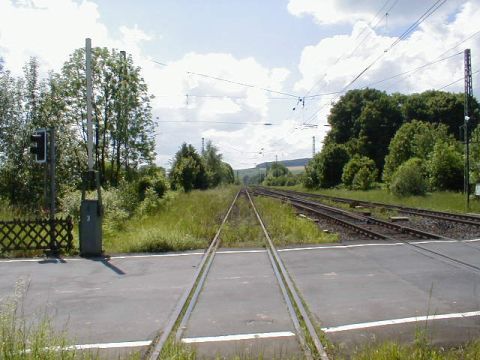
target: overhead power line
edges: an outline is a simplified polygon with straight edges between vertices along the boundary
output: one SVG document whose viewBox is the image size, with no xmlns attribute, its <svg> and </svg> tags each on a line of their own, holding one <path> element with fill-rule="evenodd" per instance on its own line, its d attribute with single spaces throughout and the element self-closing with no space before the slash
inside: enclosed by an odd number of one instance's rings
<svg viewBox="0 0 480 360">
<path fill-rule="evenodd" d="M 349 88 L 372 67 L 384 56 L 397 45 L 403 40 L 407 38 L 410 33 L 414 30 L 429 17 L 439 9 L 447 0 L 437 0 L 434 4 L 427 9 L 415 22 L 411 25 L 387 48 L 358 74 L 346 85 L 342 89 L 337 97 L 337 98 Z M 316 111 L 309 118 L 306 122 L 307 124 L 315 118 L 316 116 L 326 105 L 324 105 Z"/>
<path fill-rule="evenodd" d="M 196 72 L 189 71 L 185 71 L 186 74 L 191 75 L 207 78 L 218 81 L 224 82 L 241 86 L 251 88 L 256 88 L 260 90 L 266 91 L 266 92 L 278 94 L 294 98 L 298 98 L 300 96 L 284 92 L 278 91 L 263 87 L 257 85 L 234 81 L 235 80 L 226 79 L 215 76 L 205 74 Z M 169 65 L 164 63 L 154 60 L 151 61 L 155 63 L 163 66 L 167 66 Z"/>
<path fill-rule="evenodd" d="M 159 120 L 156 122 L 163 123 L 187 123 L 191 124 L 204 123 L 226 124 L 236 125 L 240 124 L 244 125 L 244 124 L 248 125 L 265 126 L 274 126 L 278 124 L 270 123 L 266 123 L 246 122 L 238 122 L 218 121 L 204 121 L 200 120 L 198 121 L 178 120 Z"/>
</svg>

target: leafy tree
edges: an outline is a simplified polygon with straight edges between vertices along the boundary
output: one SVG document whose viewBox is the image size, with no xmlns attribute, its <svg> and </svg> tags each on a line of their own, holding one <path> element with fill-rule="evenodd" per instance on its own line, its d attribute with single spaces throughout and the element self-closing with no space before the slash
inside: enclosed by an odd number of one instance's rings
<svg viewBox="0 0 480 360">
<path fill-rule="evenodd" d="M 344 145 L 331 144 L 329 145 L 325 145 L 320 153 L 316 154 L 309 162 L 306 167 L 306 172 L 304 182 L 305 186 L 310 188 L 317 187 L 328 188 L 339 184 L 341 181 L 342 172 L 343 168 L 350 158 Z"/>
<path fill-rule="evenodd" d="M 384 160 L 390 140 L 401 125 L 403 121 L 401 112 L 398 107 L 393 98 L 383 92 L 373 89 L 365 89 L 361 90 L 352 90 L 348 92 L 333 106 L 330 114 L 328 120 L 331 126 L 331 130 L 326 139 L 327 144 L 333 143 L 344 144 L 348 150 L 350 155 L 359 154 L 366 156 L 374 160 L 378 169 L 383 169 Z"/>
<path fill-rule="evenodd" d="M 228 163 L 222 162 L 221 167 L 221 183 L 224 184 L 231 184 L 235 183 L 235 177 L 233 169 Z"/>
<path fill-rule="evenodd" d="M 140 165 L 152 163 L 154 156 L 154 124 L 152 119 L 150 101 L 152 97 L 149 93 L 145 82 L 141 76 L 139 67 L 135 67 L 131 57 L 123 59 L 117 51 L 104 48 L 92 48 L 93 103 L 93 120 L 95 124 L 95 154 L 102 183 L 108 182 L 114 185 L 118 184 L 123 172 L 128 178 Z M 63 96 L 67 105 L 66 117 L 68 122 L 74 126 L 82 138 L 78 152 L 82 164 L 85 164 L 87 131 L 85 122 L 86 114 L 85 60 L 85 49 L 76 49 L 62 68 Z M 109 177 L 105 176 L 109 167 Z"/>
<path fill-rule="evenodd" d="M 435 145 L 430 159 L 427 164 L 428 171 L 430 179 L 430 184 L 433 189 L 440 190 L 459 190 L 463 188 L 463 178 L 464 166 L 462 153 L 458 150 L 456 146 L 443 141 L 438 141 Z"/>
<path fill-rule="evenodd" d="M 267 172 L 267 176 L 276 177 L 285 176 L 289 174 L 290 172 L 287 167 L 283 164 L 281 163 L 275 162 L 273 163 L 272 163 Z"/>
<path fill-rule="evenodd" d="M 203 161 L 204 159 L 207 174 L 209 187 L 216 187 L 221 183 L 222 179 L 222 155 L 218 153 L 218 149 L 213 145 L 211 141 L 208 141 L 206 145 L 205 151 L 203 155 Z"/>
<path fill-rule="evenodd" d="M 183 143 L 180 149 L 176 154 L 172 165 L 172 169 L 170 173 L 170 181 L 172 189 L 182 189 L 187 192 L 188 192 L 194 189 L 206 189 L 208 186 L 208 178 L 204 163 L 202 159 L 191 144 Z"/>
<path fill-rule="evenodd" d="M 348 188 L 366 190 L 370 187 L 377 177 L 378 171 L 373 160 L 367 157 L 358 155 L 354 155 L 346 164 L 343 169 L 342 177 L 342 181 Z"/>
<path fill-rule="evenodd" d="M 442 123 L 446 125 L 449 133 L 453 135 L 458 139 L 459 134 L 458 127 L 463 124 L 464 118 L 464 97 L 463 93 L 450 93 L 441 91 L 432 90 L 417 94 L 413 94 L 406 97 L 402 107 L 402 111 L 405 121 L 410 121 L 415 119 L 434 124 Z M 476 115 L 478 115 L 478 102 L 472 98 L 472 106 Z M 470 125 L 472 129 L 478 124 L 478 116 L 474 116 Z"/>
<path fill-rule="evenodd" d="M 393 174 L 399 166 L 410 158 L 415 157 L 426 160 L 432 151 L 436 141 L 440 139 L 444 141 L 453 141 L 452 137 L 448 135 L 448 128 L 442 124 L 436 125 L 420 121 L 415 120 L 404 124 L 396 133 L 390 142 L 388 155 L 386 156 L 383 177 L 384 181 L 389 182 Z"/>
<path fill-rule="evenodd" d="M 427 181 L 425 173 L 425 168 L 423 160 L 418 158 L 411 158 L 398 167 L 398 168 L 393 175 L 389 188 L 392 193 L 398 196 L 421 195 L 425 195 L 427 188 Z"/>
</svg>

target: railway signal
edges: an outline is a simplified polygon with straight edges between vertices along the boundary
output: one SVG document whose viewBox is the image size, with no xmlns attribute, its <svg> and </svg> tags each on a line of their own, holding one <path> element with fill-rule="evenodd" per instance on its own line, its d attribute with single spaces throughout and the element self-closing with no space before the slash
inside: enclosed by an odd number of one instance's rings
<svg viewBox="0 0 480 360">
<path fill-rule="evenodd" d="M 30 147 L 30 153 L 35 154 L 35 161 L 38 163 L 47 163 L 47 130 L 43 129 L 37 129 L 34 134 L 29 137 L 31 141 L 33 146 Z"/>
</svg>

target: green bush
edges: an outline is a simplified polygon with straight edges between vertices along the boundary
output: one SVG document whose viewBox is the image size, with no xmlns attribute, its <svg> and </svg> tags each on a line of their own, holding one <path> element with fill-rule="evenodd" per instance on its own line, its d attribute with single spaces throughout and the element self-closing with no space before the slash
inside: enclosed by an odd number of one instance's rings
<svg viewBox="0 0 480 360">
<path fill-rule="evenodd" d="M 463 186 L 463 175 L 464 167 L 462 154 L 457 150 L 454 144 L 448 144 L 447 142 L 439 141 L 435 145 L 431 156 L 427 164 L 431 188 L 438 190 L 460 190 Z"/>
<path fill-rule="evenodd" d="M 369 189 L 377 177 L 378 173 L 375 163 L 372 159 L 364 156 L 354 155 L 343 168 L 342 181 L 348 189 L 365 190 Z"/>
<path fill-rule="evenodd" d="M 357 190 L 367 190 L 371 188 L 375 180 L 377 175 L 377 171 L 372 171 L 368 168 L 367 167 L 363 167 L 358 170 L 353 179 L 352 185 L 352 189 Z"/>
<path fill-rule="evenodd" d="M 423 163 L 421 159 L 417 158 L 411 158 L 398 167 L 398 168 L 394 173 L 389 188 L 393 194 L 398 196 L 419 195 L 424 195 L 427 190 L 427 182 Z"/>
</svg>

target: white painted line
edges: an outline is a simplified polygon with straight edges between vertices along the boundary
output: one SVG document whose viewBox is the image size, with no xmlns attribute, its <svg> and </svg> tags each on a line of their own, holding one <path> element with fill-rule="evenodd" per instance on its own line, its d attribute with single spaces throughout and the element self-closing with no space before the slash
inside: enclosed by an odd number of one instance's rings
<svg viewBox="0 0 480 360">
<path fill-rule="evenodd" d="M 135 255 L 114 256 L 112 256 L 108 259 L 130 259 L 147 258 L 168 257 L 178 257 L 185 256 L 202 255 L 205 253 L 203 252 L 193 252 L 189 253 L 184 253 L 164 254 L 155 254 Z"/>
<path fill-rule="evenodd" d="M 90 344 L 74 345 L 63 348 L 66 350 L 77 350 L 100 349 L 124 348 L 141 347 L 148 346 L 152 343 L 151 339 L 146 341 L 121 342 L 117 343 L 106 343 Z"/>
<path fill-rule="evenodd" d="M 440 320 L 447 319 L 464 318 L 480 316 L 480 311 L 471 311 L 473 312 L 455 313 L 437 315 L 421 316 L 405 318 L 379 321 L 346 325 L 332 327 L 322 328 L 323 332 L 330 333 L 345 331 L 363 329 L 367 328 L 394 325 L 424 321 Z"/>
<path fill-rule="evenodd" d="M 457 240 L 427 240 L 425 241 L 421 241 L 409 242 L 412 244 L 416 244 L 414 245 L 421 244 L 440 243 L 458 243 L 461 241 Z"/>
<path fill-rule="evenodd" d="M 233 250 L 229 251 L 228 250 L 224 251 L 217 251 L 217 254 L 232 254 L 249 253 L 264 253 L 267 251 L 265 250 Z"/>
<path fill-rule="evenodd" d="M 480 240 L 480 239 L 473 239 L 469 240 L 463 240 L 463 242 L 479 242 Z"/>
<path fill-rule="evenodd" d="M 291 337 L 296 335 L 290 331 L 285 331 L 283 332 L 257 333 L 248 334 L 228 335 L 207 337 L 187 338 L 182 339 L 182 343 L 198 343 L 215 342 L 234 341 L 256 339 L 276 338 L 285 337 Z"/>
<path fill-rule="evenodd" d="M 345 249 L 361 247 L 378 246 L 395 246 L 404 245 L 404 243 L 369 243 L 367 244 L 360 244 L 344 245 L 322 246 L 310 247 L 292 248 L 280 249 L 276 251 L 280 252 L 299 251 L 319 250 L 323 250 L 338 249 L 342 250 Z"/>
</svg>

